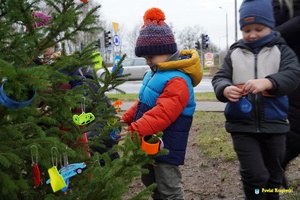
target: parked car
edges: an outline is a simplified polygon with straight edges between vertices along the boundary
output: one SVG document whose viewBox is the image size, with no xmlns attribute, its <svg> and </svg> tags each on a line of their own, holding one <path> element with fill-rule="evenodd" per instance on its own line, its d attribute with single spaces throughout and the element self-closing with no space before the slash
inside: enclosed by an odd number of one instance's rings
<svg viewBox="0 0 300 200">
<path fill-rule="evenodd" d="M 122 61 L 123 70 L 122 74 L 124 75 L 126 74 L 130 74 L 130 76 L 126 77 L 129 80 L 142 80 L 144 76 L 150 68 L 149 67 L 146 63 L 146 60 L 143 58 L 135 58 L 131 59 L 126 59 Z M 104 79 L 105 77 L 106 72 L 105 69 L 102 68 L 97 71 L 97 75 L 100 79 Z M 108 69 L 111 74 L 113 67 L 108 68 Z"/>
</svg>

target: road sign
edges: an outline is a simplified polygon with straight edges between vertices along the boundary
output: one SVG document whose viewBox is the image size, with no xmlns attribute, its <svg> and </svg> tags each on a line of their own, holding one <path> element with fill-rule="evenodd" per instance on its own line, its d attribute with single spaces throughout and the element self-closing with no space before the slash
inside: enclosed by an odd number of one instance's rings
<svg viewBox="0 0 300 200">
<path fill-rule="evenodd" d="M 121 58 L 120 55 L 116 55 L 114 58 L 114 64 L 112 70 L 112 72 L 115 72 L 116 71 L 118 66 L 117 66 Z M 119 72 L 118 71 L 118 76 L 121 76 L 123 74 L 124 68 L 121 68 Z"/>
<path fill-rule="evenodd" d="M 118 34 L 114 35 L 113 42 L 115 46 L 119 46 L 120 44 L 120 40 L 118 35 L 116 35 Z"/>
<path fill-rule="evenodd" d="M 114 65 L 117 65 L 121 58 L 120 55 L 116 55 L 114 58 Z"/>
<path fill-rule="evenodd" d="M 214 67 L 214 54 L 210 52 L 208 52 L 204 55 L 205 59 L 205 67 Z"/>
<path fill-rule="evenodd" d="M 117 33 L 118 31 L 119 24 L 115 22 L 112 23 L 114 28 L 114 32 Z"/>
<path fill-rule="evenodd" d="M 205 55 L 205 60 L 213 60 L 214 58 L 214 54 L 210 52 L 207 52 Z"/>
</svg>

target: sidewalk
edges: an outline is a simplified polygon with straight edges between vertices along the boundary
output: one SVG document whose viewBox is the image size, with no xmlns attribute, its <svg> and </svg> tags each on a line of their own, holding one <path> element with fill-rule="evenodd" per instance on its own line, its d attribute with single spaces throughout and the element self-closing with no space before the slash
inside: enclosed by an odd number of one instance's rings
<svg viewBox="0 0 300 200">
<path fill-rule="evenodd" d="M 216 111 L 220 112 L 224 111 L 225 105 L 227 104 L 217 101 L 199 101 L 197 102 L 196 111 Z M 126 110 L 132 106 L 134 102 L 133 101 L 131 102 L 123 102 L 123 105 L 121 106 L 121 110 Z"/>
</svg>

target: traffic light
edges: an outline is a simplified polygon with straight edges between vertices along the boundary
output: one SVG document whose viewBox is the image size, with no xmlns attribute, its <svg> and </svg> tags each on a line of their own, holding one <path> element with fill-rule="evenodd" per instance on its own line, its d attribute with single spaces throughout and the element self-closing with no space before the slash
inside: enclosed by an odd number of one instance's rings
<svg viewBox="0 0 300 200">
<path fill-rule="evenodd" d="M 101 43 L 100 39 L 98 39 L 96 45 L 94 46 L 98 46 L 96 47 L 101 48 Z"/>
<path fill-rule="evenodd" d="M 199 51 L 200 47 L 200 42 L 198 41 L 196 42 L 195 43 L 195 49 L 198 49 Z"/>
<path fill-rule="evenodd" d="M 110 33 L 112 32 L 108 31 L 104 31 L 104 38 L 105 44 L 105 48 L 109 47 L 111 44 L 111 40 L 110 42 L 111 38 Z"/>
<path fill-rule="evenodd" d="M 201 35 L 202 41 L 202 48 L 204 49 L 208 48 L 210 42 L 209 37 L 208 35 L 203 34 Z"/>
</svg>

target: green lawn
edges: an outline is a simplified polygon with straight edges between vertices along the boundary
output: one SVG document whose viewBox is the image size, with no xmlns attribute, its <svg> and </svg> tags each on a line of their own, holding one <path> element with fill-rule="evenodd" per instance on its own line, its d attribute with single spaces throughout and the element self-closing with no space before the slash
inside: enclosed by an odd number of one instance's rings
<svg viewBox="0 0 300 200">
<path fill-rule="evenodd" d="M 107 96 L 111 99 L 118 99 L 124 101 L 133 101 L 137 100 L 138 96 L 138 94 L 107 94 Z M 214 92 L 205 92 L 201 93 L 195 93 L 195 99 L 198 101 L 217 101 L 216 97 L 215 96 Z"/>
</svg>

